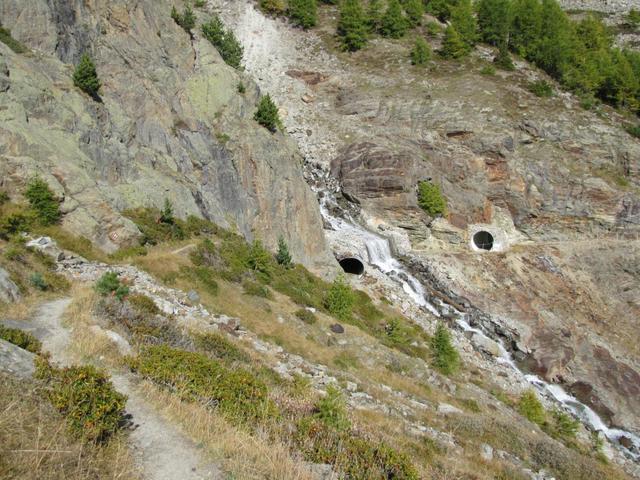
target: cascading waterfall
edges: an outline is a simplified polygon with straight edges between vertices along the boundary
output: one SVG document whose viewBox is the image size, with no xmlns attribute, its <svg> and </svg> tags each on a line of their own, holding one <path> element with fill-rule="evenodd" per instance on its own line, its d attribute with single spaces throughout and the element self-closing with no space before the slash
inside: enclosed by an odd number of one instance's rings
<svg viewBox="0 0 640 480">
<path fill-rule="evenodd" d="M 484 330 L 472 327 L 468 322 L 466 314 L 440 302 L 438 306 L 455 314 L 457 326 L 464 331 L 492 340 L 498 344 L 500 352 L 497 362 L 508 366 L 516 371 L 541 393 L 561 405 L 563 409 L 594 431 L 601 431 L 611 443 L 636 462 L 640 461 L 640 436 L 620 429 L 609 428 L 599 416 L 591 409 L 566 392 L 558 385 L 546 382 L 537 376 L 523 373 L 517 366 L 510 353 L 499 338 L 492 338 Z M 325 221 L 334 231 L 342 231 L 361 239 L 365 246 L 369 257 L 369 264 L 377 268 L 395 282 L 400 284 L 403 290 L 416 305 L 424 308 L 440 318 L 439 310 L 426 300 L 425 290 L 421 282 L 411 275 L 393 255 L 388 239 L 374 233 L 361 226 L 347 214 L 342 219 L 331 214 L 328 207 L 329 202 L 338 205 L 332 193 L 324 190 L 320 198 L 320 210 Z M 630 443 L 632 448 L 627 448 L 619 442 L 624 436 Z"/>
</svg>

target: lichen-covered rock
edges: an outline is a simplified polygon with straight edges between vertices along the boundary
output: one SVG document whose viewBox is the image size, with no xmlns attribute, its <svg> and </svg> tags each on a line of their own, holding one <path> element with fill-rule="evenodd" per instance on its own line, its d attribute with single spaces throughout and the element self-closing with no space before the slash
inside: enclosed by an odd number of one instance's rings
<svg viewBox="0 0 640 480">
<path fill-rule="evenodd" d="M 0 301 L 7 303 L 11 303 L 19 301 L 21 297 L 19 289 L 17 285 L 12 281 L 8 272 L 0 267 Z"/>
<path fill-rule="evenodd" d="M 136 241 L 140 234 L 134 224 L 120 214 L 124 209 L 145 206 L 161 207 L 165 198 L 171 200 L 178 216 L 194 215 L 207 218 L 227 228 L 236 229 L 250 239 L 261 236 L 268 247 L 276 247 L 278 234 L 285 236 L 295 260 L 309 265 L 328 261 L 316 199 L 302 178 L 301 159 L 294 143 L 283 133 L 272 134 L 252 120 L 260 91 L 240 72 L 226 65 L 210 43 L 196 34 L 193 40 L 170 18 L 171 1 L 140 0 L 48 2 L 44 0 L 8 0 L 0 5 L 3 24 L 12 30 L 14 36 L 35 51 L 35 55 L 17 55 L 1 44 L 0 53 L 4 66 L 0 71 L 10 71 L 9 88 L 0 98 L 0 173 L 7 187 L 19 192 L 28 177 L 39 173 L 62 199 L 63 226 L 74 233 L 91 239 L 108 252 Z M 94 58 L 102 85 L 100 102 L 94 101 L 72 85 L 73 64 L 84 51 Z M 244 81 L 247 93 L 240 94 L 236 85 Z"/>
</svg>

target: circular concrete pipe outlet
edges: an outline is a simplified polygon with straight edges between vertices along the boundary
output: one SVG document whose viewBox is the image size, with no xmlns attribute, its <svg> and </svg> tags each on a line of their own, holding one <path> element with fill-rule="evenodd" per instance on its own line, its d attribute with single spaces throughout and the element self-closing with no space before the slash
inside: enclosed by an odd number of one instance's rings
<svg viewBox="0 0 640 480">
<path fill-rule="evenodd" d="M 473 236 L 473 242 L 475 246 L 479 249 L 490 251 L 493 249 L 494 243 L 494 239 L 493 235 L 489 232 L 485 230 L 478 230 Z"/>
<path fill-rule="evenodd" d="M 362 275 L 365 269 L 364 264 L 359 258 L 355 257 L 350 257 L 346 256 L 338 259 L 339 264 L 345 273 L 357 275 Z"/>
</svg>

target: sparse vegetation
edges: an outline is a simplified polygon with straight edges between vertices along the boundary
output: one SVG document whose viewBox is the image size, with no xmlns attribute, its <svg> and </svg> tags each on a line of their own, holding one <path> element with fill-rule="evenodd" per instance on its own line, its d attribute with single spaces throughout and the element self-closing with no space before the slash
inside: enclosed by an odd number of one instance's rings
<svg viewBox="0 0 640 480">
<path fill-rule="evenodd" d="M 418 205 L 431 216 L 440 216 L 446 213 L 446 201 L 442 194 L 438 185 L 428 181 L 421 181 L 418 185 Z"/>
<path fill-rule="evenodd" d="M 243 48 L 231 29 L 225 29 L 223 22 L 219 17 L 214 15 L 208 22 L 202 25 L 202 31 L 203 35 L 218 51 L 225 62 L 236 69 L 240 69 L 243 55 Z M 238 88 L 239 93 L 244 93 L 244 86 L 240 81 Z M 239 90 L 241 85 L 243 91 Z"/>
<path fill-rule="evenodd" d="M 381 20 L 380 33 L 384 36 L 392 38 L 400 38 L 404 36 L 409 26 L 407 19 L 403 14 L 399 0 L 388 0 L 387 9 Z"/>
<path fill-rule="evenodd" d="M 306 29 L 310 28 L 316 25 L 317 21 L 317 5 L 316 0 L 289 0 L 288 3 L 287 13 L 291 21 L 296 25 Z"/>
<path fill-rule="evenodd" d="M 36 375 L 48 384 L 47 394 L 53 406 L 65 416 L 71 432 L 76 436 L 91 442 L 103 442 L 109 439 L 123 424 L 123 420 L 126 397 L 116 391 L 106 375 L 92 366 L 76 366 L 60 369 L 53 367 L 45 360 L 41 359 L 37 363 Z"/>
<path fill-rule="evenodd" d="M 28 49 L 22 44 L 13 38 L 9 29 L 4 27 L 0 21 L 0 41 L 9 47 L 13 51 L 18 54 L 27 53 Z"/>
<path fill-rule="evenodd" d="M 29 278 L 31 285 L 37 289 L 41 291 L 46 291 L 49 287 L 49 286 L 45 280 L 40 272 L 34 272 Z"/>
<path fill-rule="evenodd" d="M 544 408 L 533 390 L 528 390 L 523 393 L 518 403 L 518 409 L 521 414 L 529 420 L 537 425 L 542 426 L 545 422 L 546 417 Z"/>
<path fill-rule="evenodd" d="M 530 92 L 539 97 L 551 97 L 553 94 L 553 90 L 550 84 L 544 80 L 539 80 L 529 84 L 528 88 Z"/>
<path fill-rule="evenodd" d="M 450 375 L 454 373 L 458 370 L 460 362 L 459 355 L 452 343 L 449 331 L 443 323 L 438 323 L 435 333 L 431 341 L 432 354 L 433 358 L 433 366 L 446 375 Z"/>
<path fill-rule="evenodd" d="M 348 417 L 345 401 L 340 390 L 333 385 L 329 385 L 326 391 L 326 395 L 319 399 L 315 406 L 316 413 L 313 416 L 330 428 L 339 431 L 348 431 L 351 427 L 351 423 Z"/>
<path fill-rule="evenodd" d="M 340 10 L 340 14 L 337 29 L 337 33 L 340 38 L 341 43 L 344 49 L 348 51 L 356 51 L 362 48 L 366 45 L 368 37 L 368 30 L 367 19 L 360 0 L 345 0 L 341 3 Z"/>
<path fill-rule="evenodd" d="M 317 322 L 317 318 L 315 314 L 307 309 L 300 309 L 295 312 L 296 317 L 303 321 L 305 323 L 309 324 L 313 324 Z"/>
<path fill-rule="evenodd" d="M 278 15 L 283 14 L 286 10 L 286 4 L 285 0 L 260 0 L 259 4 L 261 9 L 266 13 L 274 15 Z"/>
<path fill-rule="evenodd" d="M 97 99 L 99 90 L 101 87 L 101 83 L 98 77 L 95 65 L 93 61 L 89 55 L 85 53 L 82 56 L 74 72 L 73 77 L 74 85 L 95 99 Z"/>
<path fill-rule="evenodd" d="M 175 22 L 178 25 L 190 35 L 192 34 L 192 30 L 196 24 L 196 17 L 192 9 L 189 5 L 186 5 L 182 13 L 181 14 L 177 11 L 176 6 L 172 7 L 171 13 L 171 17 Z"/>
<path fill-rule="evenodd" d="M 116 272 L 111 271 L 103 274 L 96 283 L 94 288 L 99 294 L 105 296 L 110 295 L 115 297 L 121 301 L 129 294 L 129 288 L 120 281 Z"/>
<path fill-rule="evenodd" d="M 144 377 L 162 386 L 170 387 L 177 395 L 186 400 L 201 402 L 217 409 L 235 422 L 253 421 L 270 417 L 276 414 L 275 407 L 268 398 L 266 385 L 249 372 L 236 368 L 231 371 L 218 362 L 209 358 L 203 354 L 176 349 L 163 345 L 144 347 L 138 357 L 130 359 L 131 368 Z"/>
<path fill-rule="evenodd" d="M 324 300 L 324 305 L 329 312 L 337 318 L 344 321 L 350 320 L 352 315 L 352 311 L 355 301 L 354 295 L 343 274 L 339 274 L 332 284 Z"/>
<path fill-rule="evenodd" d="M 427 64 L 431 59 L 432 53 L 430 48 L 426 41 L 422 37 L 418 37 L 415 42 L 413 49 L 411 51 L 410 56 L 412 65 L 423 66 Z"/>
<path fill-rule="evenodd" d="M 254 120 L 271 132 L 275 132 L 282 127 L 281 120 L 280 120 L 277 107 L 268 93 L 261 98 L 256 112 L 254 115 Z"/>
<path fill-rule="evenodd" d="M 31 334 L 19 329 L 10 328 L 0 325 L 0 338 L 19 347 L 35 354 L 40 353 L 42 345 L 40 341 Z"/>
<path fill-rule="evenodd" d="M 27 199 L 39 222 L 43 225 L 51 225 L 58 222 L 61 216 L 58 201 L 46 182 L 39 177 L 34 177 L 28 184 L 24 194 Z"/>
<path fill-rule="evenodd" d="M 271 292 L 268 287 L 258 282 L 253 281 L 249 280 L 245 280 L 242 285 L 245 294 L 267 299 L 273 299 L 273 296 Z"/>
<path fill-rule="evenodd" d="M 247 363 L 250 361 L 250 357 L 243 351 L 233 343 L 221 334 L 212 332 L 204 334 L 198 335 L 195 338 L 195 343 L 197 348 L 207 354 L 227 363 L 239 362 L 243 363 Z"/>
</svg>

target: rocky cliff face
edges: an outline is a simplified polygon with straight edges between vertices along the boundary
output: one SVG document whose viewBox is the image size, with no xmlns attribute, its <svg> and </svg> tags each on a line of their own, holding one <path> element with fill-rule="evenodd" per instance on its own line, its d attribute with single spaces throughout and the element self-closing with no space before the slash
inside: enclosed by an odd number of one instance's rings
<svg viewBox="0 0 640 480">
<path fill-rule="evenodd" d="M 589 112 L 580 107 L 578 99 L 556 88 L 554 97 L 541 100 L 526 89 L 530 82 L 547 77 L 520 61 L 515 72 L 486 76 L 479 72 L 495 52 L 480 46 L 465 65 L 439 61 L 433 69 L 412 69 L 407 56 L 412 43 L 373 40 L 366 49 L 350 55 L 335 51 L 329 14 L 316 33 L 302 33 L 265 17 L 242 1 L 232 5 L 212 0 L 235 29 L 247 49 L 247 66 L 261 84 L 270 84 L 280 104 L 287 108 L 285 123 L 289 132 L 295 137 L 309 165 L 327 167 L 340 182 L 344 196 L 360 204 L 363 222 L 392 238 L 398 251 L 418 259 L 440 282 L 516 334 L 518 356 L 533 371 L 561 383 L 615 424 L 640 431 L 637 385 L 640 357 L 633 340 L 638 318 L 637 237 L 640 225 L 640 143 L 622 129 L 621 118 L 607 107 Z M 416 206 L 415 183 L 430 178 L 441 186 L 449 204 L 447 217 L 433 222 Z M 478 230 L 489 230 L 496 237 L 495 250 L 481 255 L 471 247 L 471 236 Z M 376 282 L 366 275 L 363 284 Z M 305 75 L 287 75 L 304 70 Z"/>
<path fill-rule="evenodd" d="M 138 1 L 8 0 L 0 3 L 0 17 L 16 38 L 30 48 L 33 53 L 19 56 L 0 43 L 0 174 L 3 188 L 17 193 L 29 176 L 40 173 L 63 199 L 64 226 L 77 235 L 87 236 L 109 252 L 136 239 L 138 229 L 119 213 L 138 206 L 161 206 L 164 198 L 170 198 L 179 216 L 198 215 L 240 232 L 249 238 L 260 237 L 272 248 L 281 233 L 287 240 L 296 259 L 308 265 L 328 260 L 316 201 L 302 177 L 301 158 L 294 142 L 281 133 L 271 134 L 252 120 L 260 92 L 252 80 L 224 63 L 216 50 L 196 32 L 193 39 L 170 19 L 171 1 Z M 94 58 L 102 85 L 102 103 L 95 102 L 72 85 L 73 65 L 85 51 Z M 240 80 L 247 86 L 245 95 L 236 90 Z"/>
</svg>

